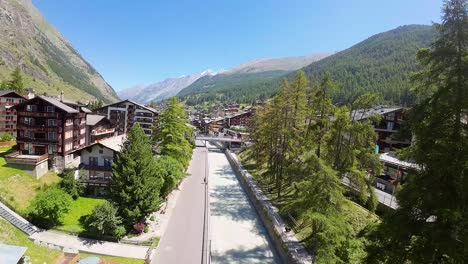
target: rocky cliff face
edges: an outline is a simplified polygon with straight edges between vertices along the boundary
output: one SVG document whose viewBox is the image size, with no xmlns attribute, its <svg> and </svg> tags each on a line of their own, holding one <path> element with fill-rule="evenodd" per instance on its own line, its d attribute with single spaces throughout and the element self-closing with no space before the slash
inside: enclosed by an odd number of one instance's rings
<svg viewBox="0 0 468 264">
<path fill-rule="evenodd" d="M 47 22 L 40 12 L 35 8 L 30 0 L 0 0 L 0 80 L 8 77 L 9 72 L 18 65 L 26 75 L 26 84 L 41 92 L 46 92 L 50 94 L 59 94 L 63 89 L 67 97 L 78 99 L 101 99 L 107 102 L 112 102 L 118 100 L 118 96 L 113 89 L 103 78 L 72 46 L 60 33 L 60 32 Z"/>
</svg>

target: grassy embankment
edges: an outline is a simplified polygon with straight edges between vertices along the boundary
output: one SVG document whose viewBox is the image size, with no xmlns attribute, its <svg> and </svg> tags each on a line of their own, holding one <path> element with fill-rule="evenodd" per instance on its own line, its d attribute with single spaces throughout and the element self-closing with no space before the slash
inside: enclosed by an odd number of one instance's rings
<svg viewBox="0 0 468 264">
<path fill-rule="evenodd" d="M 28 249 L 25 254 L 25 255 L 30 257 L 32 264 L 40 263 L 39 264 L 45 263 L 49 264 L 53 262 L 62 252 L 57 250 L 53 250 L 46 247 L 34 244 L 25 234 L 6 221 L 2 218 L 0 218 L 0 243 L 27 247 Z M 95 255 L 106 261 L 113 263 L 126 264 L 141 264 L 145 261 L 134 259 L 117 257 L 103 256 Z M 88 256 L 92 256 L 92 254 L 79 254 L 83 258 Z"/>
<path fill-rule="evenodd" d="M 349 225 L 352 233 L 351 236 L 355 238 L 350 263 L 361 263 L 362 260 L 366 255 L 364 248 L 365 238 L 361 236 L 362 231 L 370 224 L 380 221 L 379 217 L 365 208 L 350 200 L 346 199 L 342 206 L 342 210 L 344 214 L 346 221 Z M 255 160 L 248 156 L 248 150 L 241 153 L 239 157 L 244 166 L 258 182 L 264 192 L 278 209 L 283 219 L 291 226 L 295 226 L 292 220 L 283 209 L 293 202 L 295 198 L 294 193 L 294 189 L 289 185 L 285 185 L 282 197 L 278 199 L 274 188 L 267 183 L 261 176 L 267 170 L 263 167 L 258 165 Z M 296 236 L 301 241 L 310 236 L 312 231 L 311 227 L 304 222 L 301 216 L 303 215 L 299 214 L 295 220 L 297 225 L 295 229 Z M 306 248 L 311 254 L 313 249 L 306 245 Z"/>
</svg>

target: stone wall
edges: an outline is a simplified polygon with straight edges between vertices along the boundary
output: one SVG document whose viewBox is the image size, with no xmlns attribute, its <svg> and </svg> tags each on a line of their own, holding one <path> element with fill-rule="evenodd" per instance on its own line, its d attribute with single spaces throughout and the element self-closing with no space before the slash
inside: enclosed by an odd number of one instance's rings
<svg viewBox="0 0 468 264">
<path fill-rule="evenodd" d="M 299 242 L 292 230 L 288 232 L 285 231 L 285 223 L 279 214 L 277 209 L 263 192 L 257 183 L 249 173 L 243 168 L 236 155 L 227 150 L 225 152 L 226 156 L 248 196 L 254 206 L 269 234 L 280 257 L 284 263 L 305 264 L 311 264 L 313 258 L 308 253 L 301 242 Z"/>
</svg>

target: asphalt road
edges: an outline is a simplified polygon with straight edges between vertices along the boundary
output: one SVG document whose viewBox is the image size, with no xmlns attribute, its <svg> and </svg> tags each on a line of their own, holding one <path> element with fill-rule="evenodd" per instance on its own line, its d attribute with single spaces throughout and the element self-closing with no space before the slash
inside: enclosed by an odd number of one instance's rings
<svg viewBox="0 0 468 264">
<path fill-rule="evenodd" d="M 188 170 L 189 175 L 183 182 L 180 187 L 182 190 L 173 211 L 166 230 L 155 252 L 152 263 L 163 264 L 188 264 L 201 262 L 204 212 L 204 200 L 205 186 L 204 182 L 205 172 L 205 164 L 207 156 L 206 148 L 197 147 L 194 152 L 193 157 Z"/>
</svg>

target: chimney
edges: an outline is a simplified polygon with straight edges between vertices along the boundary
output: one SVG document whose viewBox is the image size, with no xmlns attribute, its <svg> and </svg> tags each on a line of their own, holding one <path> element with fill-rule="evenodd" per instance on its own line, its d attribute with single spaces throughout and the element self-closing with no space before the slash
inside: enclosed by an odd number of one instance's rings
<svg viewBox="0 0 468 264">
<path fill-rule="evenodd" d="M 27 99 L 31 99 L 35 97 L 36 95 L 36 93 L 34 89 L 30 88 L 31 89 L 28 89 Z"/>
<path fill-rule="evenodd" d="M 65 92 L 61 91 L 60 96 L 60 101 L 63 102 L 64 97 L 64 93 Z"/>
</svg>

